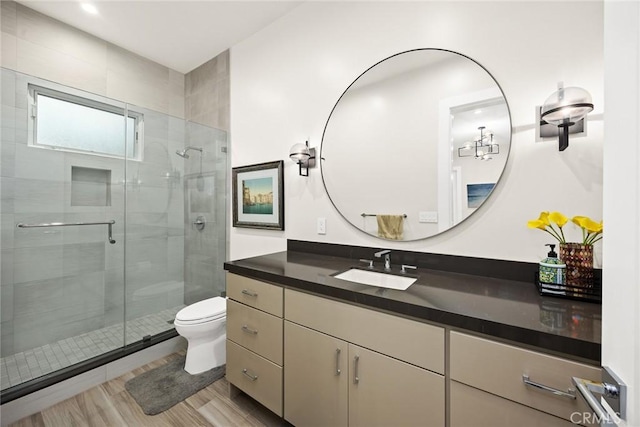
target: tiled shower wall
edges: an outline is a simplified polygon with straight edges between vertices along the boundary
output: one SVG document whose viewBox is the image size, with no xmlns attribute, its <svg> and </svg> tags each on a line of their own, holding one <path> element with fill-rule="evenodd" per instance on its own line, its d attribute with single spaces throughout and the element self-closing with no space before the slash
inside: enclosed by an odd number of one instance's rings
<svg viewBox="0 0 640 427">
<path fill-rule="evenodd" d="M 229 132 L 230 124 L 230 86 L 229 49 L 185 75 L 185 116 L 187 120 Z"/>
<path fill-rule="evenodd" d="M 227 253 L 226 222 L 227 155 L 227 141 L 226 132 L 194 123 L 187 123 L 186 145 L 202 147 L 204 152 L 190 151 L 190 159 L 185 159 L 185 174 L 184 179 L 185 195 L 184 218 L 185 242 L 184 246 L 185 280 L 184 288 L 186 305 L 219 295 L 225 290 L 225 281 L 223 265 Z M 205 228 L 199 229 L 194 223 L 199 217 L 205 221 Z"/>
<path fill-rule="evenodd" d="M 215 193 L 211 195 L 215 204 L 215 215 L 205 216 L 209 225 L 200 232 L 191 224 L 198 213 L 188 201 L 193 189 L 193 180 L 186 180 L 185 229 L 185 303 L 189 304 L 203 298 L 220 295 L 225 289 L 225 278 L 222 261 L 226 260 L 229 243 L 225 201 L 230 200 L 230 185 L 226 185 L 229 174 L 226 151 L 222 151 L 222 145 L 216 141 L 220 139 L 218 134 L 215 139 L 205 138 L 196 138 L 203 141 L 213 141 L 214 145 L 208 144 L 205 148 L 203 171 L 208 172 L 215 171 Z M 227 50 L 185 75 L 185 107 L 186 119 L 190 122 L 191 136 L 202 135 L 207 132 L 206 127 L 199 127 L 196 123 L 228 132 L 230 107 L 229 51 Z M 200 167 L 198 154 L 194 153 L 185 165 L 187 178 L 197 176 Z"/>
</svg>

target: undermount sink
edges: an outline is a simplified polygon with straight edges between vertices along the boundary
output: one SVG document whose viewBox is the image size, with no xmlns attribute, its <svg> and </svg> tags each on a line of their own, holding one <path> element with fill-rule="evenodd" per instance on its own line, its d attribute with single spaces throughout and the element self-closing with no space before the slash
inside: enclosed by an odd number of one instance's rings
<svg viewBox="0 0 640 427">
<path fill-rule="evenodd" d="M 373 271 L 369 271 L 355 268 L 351 268 L 351 269 L 333 276 L 338 279 L 349 281 L 372 286 L 398 290 L 405 290 L 414 283 L 418 279 L 410 277 L 407 277 L 390 274 Z"/>
</svg>

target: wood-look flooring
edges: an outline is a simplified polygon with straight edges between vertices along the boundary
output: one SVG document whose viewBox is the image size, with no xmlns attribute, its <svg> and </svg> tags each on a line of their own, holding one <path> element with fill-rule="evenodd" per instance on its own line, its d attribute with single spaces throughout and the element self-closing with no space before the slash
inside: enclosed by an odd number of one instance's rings
<svg viewBox="0 0 640 427">
<path fill-rule="evenodd" d="M 285 426 L 290 425 L 243 393 L 230 399 L 227 378 L 219 380 L 166 411 L 154 416 L 145 415 L 135 401 L 125 389 L 125 382 L 135 376 L 166 363 L 185 352 L 178 352 L 143 366 L 84 392 L 37 413 L 13 423 L 10 427 L 38 427 L 97 426 L 112 427 L 117 426 L 152 427 L 173 426 L 229 426 L 266 427 Z"/>
</svg>

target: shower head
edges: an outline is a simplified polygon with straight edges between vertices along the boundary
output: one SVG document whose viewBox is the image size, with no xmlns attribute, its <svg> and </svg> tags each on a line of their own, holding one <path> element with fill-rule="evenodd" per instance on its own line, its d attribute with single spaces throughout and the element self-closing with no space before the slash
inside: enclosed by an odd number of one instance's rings
<svg viewBox="0 0 640 427">
<path fill-rule="evenodd" d="M 195 147 L 189 146 L 184 149 L 185 150 L 180 150 L 176 151 L 176 154 L 183 158 L 187 159 L 190 157 L 187 153 L 187 151 L 191 150 L 195 150 L 200 152 L 201 154 L 203 150 L 203 149 L 199 147 Z"/>
<path fill-rule="evenodd" d="M 179 150 L 175 152 L 177 155 L 186 159 L 190 158 L 189 157 L 188 153 L 187 155 L 186 152 L 188 150 Z"/>
</svg>

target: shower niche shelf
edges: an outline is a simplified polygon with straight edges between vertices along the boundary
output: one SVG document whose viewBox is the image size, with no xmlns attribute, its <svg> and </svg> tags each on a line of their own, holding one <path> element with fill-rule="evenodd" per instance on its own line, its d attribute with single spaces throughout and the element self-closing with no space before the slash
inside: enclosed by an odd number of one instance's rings
<svg viewBox="0 0 640 427">
<path fill-rule="evenodd" d="M 72 166 L 71 171 L 71 206 L 111 206 L 111 170 Z"/>
</svg>

